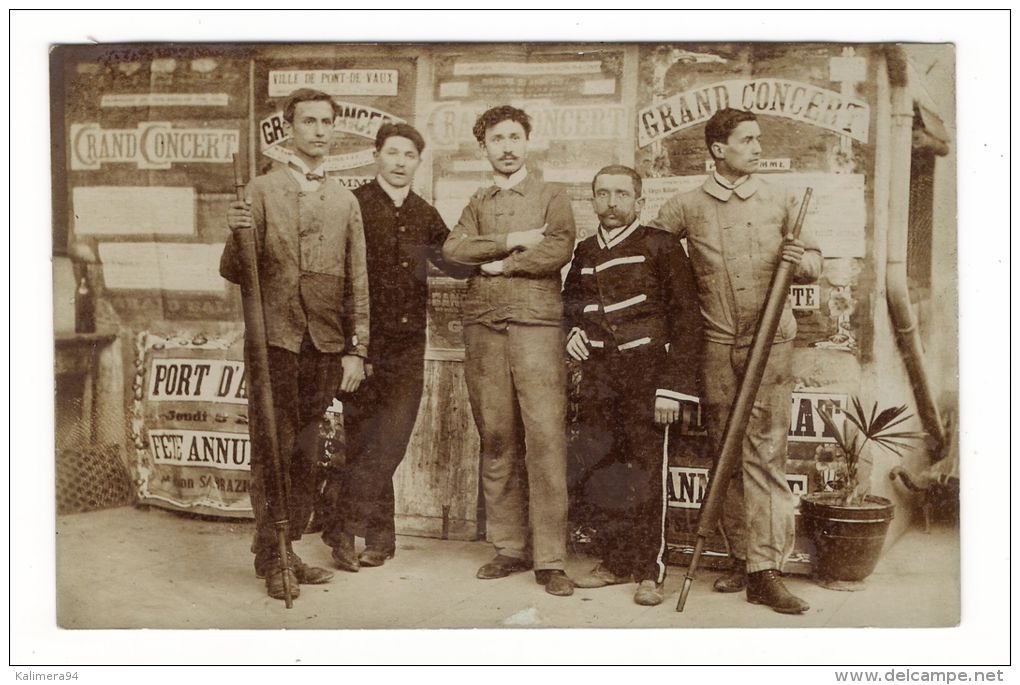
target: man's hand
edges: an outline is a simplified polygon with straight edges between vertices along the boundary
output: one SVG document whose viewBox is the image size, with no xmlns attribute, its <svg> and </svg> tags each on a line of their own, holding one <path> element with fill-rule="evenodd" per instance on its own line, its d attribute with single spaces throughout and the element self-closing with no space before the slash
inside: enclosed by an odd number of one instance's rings
<svg viewBox="0 0 1020 685">
<path fill-rule="evenodd" d="M 339 390 L 343 393 L 354 393 L 358 388 L 365 378 L 365 363 L 362 357 L 354 355 L 344 355 L 341 360 L 343 372 Z"/>
<path fill-rule="evenodd" d="M 782 245 L 781 256 L 782 260 L 796 266 L 799 264 L 805 252 L 805 244 L 800 240 L 794 238 L 792 234 L 787 234 Z"/>
<path fill-rule="evenodd" d="M 516 231 L 507 234 L 506 242 L 508 250 L 523 249 L 527 249 L 538 245 L 545 237 L 544 232 L 548 225 L 543 225 L 542 227 L 523 231 Z"/>
<path fill-rule="evenodd" d="M 567 342 L 566 348 L 569 355 L 574 359 L 578 361 L 583 361 L 588 359 L 590 355 L 588 347 L 589 340 L 585 332 L 578 327 L 570 336 Z"/>
<path fill-rule="evenodd" d="M 491 262 L 484 263 L 479 267 L 483 275 L 492 276 L 500 275 L 503 273 L 504 265 L 503 259 Z"/>
<path fill-rule="evenodd" d="M 659 425 L 668 425 L 678 421 L 681 415 L 681 405 L 678 400 L 662 397 L 655 397 L 655 423 Z"/>
<path fill-rule="evenodd" d="M 230 205 L 227 214 L 228 226 L 233 231 L 240 228 L 251 228 L 253 224 L 250 201 L 243 201 L 235 200 Z"/>
</svg>

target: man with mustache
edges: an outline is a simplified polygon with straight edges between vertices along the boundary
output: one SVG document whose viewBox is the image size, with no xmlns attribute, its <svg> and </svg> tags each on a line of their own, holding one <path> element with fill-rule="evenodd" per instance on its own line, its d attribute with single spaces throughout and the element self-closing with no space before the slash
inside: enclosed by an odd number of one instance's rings
<svg viewBox="0 0 1020 685">
<path fill-rule="evenodd" d="M 534 178 L 525 166 L 532 123 L 525 111 L 506 105 L 489 109 L 478 118 L 472 131 L 494 172 L 493 184 L 475 192 L 443 247 L 443 255 L 448 261 L 480 268 L 470 280 L 464 300 L 465 376 L 474 417 L 481 437 L 481 477 L 485 499 L 487 536 L 496 549 L 496 556 L 478 570 L 477 578 L 495 579 L 534 567 L 536 580 L 551 594 L 561 596 L 573 594 L 573 583 L 565 574 L 567 511 L 566 466 L 566 371 L 564 361 L 560 270 L 569 262 L 575 241 L 575 223 L 566 189 Z"/>
<path fill-rule="evenodd" d="M 241 261 L 233 231 L 244 228 L 254 229 L 267 335 L 269 374 L 278 439 L 278 453 L 283 470 L 291 541 L 300 539 L 314 504 L 320 421 L 337 391 L 354 392 L 364 378 L 364 365 L 369 339 L 369 293 L 362 217 L 355 195 L 325 177 L 323 165 L 331 141 L 337 108 L 328 93 L 304 88 L 292 93 L 284 105 L 284 131 L 292 138 L 292 161 L 250 181 L 245 200 L 232 203 L 227 214 L 231 231 L 221 259 L 220 274 L 230 282 L 240 283 Z M 269 596 L 286 600 L 282 566 L 267 505 L 264 480 L 267 469 L 265 418 L 258 414 L 259 401 L 249 403 L 252 450 L 252 506 L 255 516 L 254 564 L 256 577 L 264 578 Z M 333 574 L 325 569 L 305 565 L 291 550 L 291 597 L 298 597 L 300 584 L 328 583 Z M 253 398 L 265 389 L 253 385 L 249 390 Z"/>
<path fill-rule="evenodd" d="M 696 279 L 705 335 L 703 372 L 709 433 L 718 446 L 743 372 L 753 335 L 778 259 L 796 265 L 795 280 L 801 283 L 815 281 L 821 273 L 822 253 L 808 226 L 804 226 L 799 241 L 789 235 L 800 205 L 797 197 L 755 176 L 761 157 L 761 131 L 754 113 L 728 108 L 716 112 L 705 125 L 705 141 L 716 168 L 699 188 L 670 197 L 651 224 L 686 238 Z M 796 322 L 787 301 L 752 411 L 743 445 L 741 469 L 735 472 L 723 509 L 723 525 L 734 564 L 730 572 L 718 579 L 713 587 L 720 592 L 746 591 L 747 602 L 767 605 L 779 613 L 799 614 L 809 610 L 807 603 L 787 591 L 779 573 L 794 544 L 794 497 L 788 488 L 785 470 L 793 384 L 792 361 Z"/>
<path fill-rule="evenodd" d="M 664 599 L 667 454 L 668 426 L 680 424 L 682 402 L 698 404 L 702 333 L 693 274 L 682 244 L 670 233 L 641 225 L 638 217 L 644 202 L 641 176 L 628 166 L 612 165 L 599 170 L 592 181 L 593 206 L 600 220 L 597 232 L 577 245 L 563 294 L 568 327 L 567 353 L 581 364 L 580 404 L 572 489 L 579 510 L 594 499 L 585 484 L 613 482 L 602 488 L 604 514 L 597 526 L 603 552 L 602 562 L 589 575 L 575 579 L 578 587 L 594 588 L 636 581 L 635 603 L 647 606 L 659 605 Z"/>
</svg>

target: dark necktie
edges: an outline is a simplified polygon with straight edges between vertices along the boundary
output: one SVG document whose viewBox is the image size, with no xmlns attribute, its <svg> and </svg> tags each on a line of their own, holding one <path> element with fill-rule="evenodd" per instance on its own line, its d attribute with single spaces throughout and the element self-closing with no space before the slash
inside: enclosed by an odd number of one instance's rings
<svg viewBox="0 0 1020 685">
<path fill-rule="evenodd" d="M 322 174 L 317 174 L 310 172 L 305 172 L 305 176 L 308 181 L 313 182 L 321 182 L 325 180 L 325 176 Z M 292 162 L 288 162 L 288 166 L 292 169 L 300 173 L 305 170 L 296 164 Z"/>
</svg>

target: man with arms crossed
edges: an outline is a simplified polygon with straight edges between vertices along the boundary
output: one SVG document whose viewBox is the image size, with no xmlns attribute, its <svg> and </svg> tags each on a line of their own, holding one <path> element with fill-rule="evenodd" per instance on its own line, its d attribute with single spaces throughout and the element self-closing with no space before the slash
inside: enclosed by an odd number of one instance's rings
<svg viewBox="0 0 1020 685">
<path fill-rule="evenodd" d="M 649 606 L 662 603 L 665 573 L 666 491 L 668 426 L 680 424 L 682 402 L 699 402 L 702 332 L 693 273 L 687 256 L 678 238 L 666 232 L 640 225 L 639 216 L 643 203 L 641 177 L 630 167 L 615 165 L 602 168 L 593 179 L 593 206 L 601 221 L 596 234 L 578 244 L 563 293 L 569 333 L 566 351 L 581 364 L 579 431 L 576 455 L 580 484 L 600 469 L 622 461 L 634 477 L 626 479 L 629 492 L 618 493 L 611 516 L 599 525 L 604 551 L 602 563 L 586 576 L 576 579 L 576 586 L 593 588 L 638 581 L 634 602 Z"/>
<path fill-rule="evenodd" d="M 575 240 L 575 226 L 569 199 L 563 188 L 534 179 L 525 166 L 532 123 L 524 110 L 502 105 L 484 112 L 472 130 L 494 171 L 493 185 L 476 191 L 444 246 L 443 255 L 450 262 L 479 267 L 479 273 L 470 279 L 464 302 L 465 374 L 472 409 L 481 438 L 481 477 L 485 499 L 487 536 L 498 554 L 478 570 L 478 578 L 495 579 L 534 567 L 536 580 L 552 595 L 572 595 L 574 585 L 565 573 L 567 510 L 566 469 L 566 385 L 560 271 L 570 259 Z"/>
<path fill-rule="evenodd" d="M 695 275 L 705 332 L 704 377 L 709 430 L 715 444 L 720 445 L 727 417 L 747 362 L 749 347 L 778 259 L 796 265 L 795 281 L 802 283 L 817 280 L 823 260 L 817 243 L 806 226 L 799 241 L 789 235 L 800 204 L 795 196 L 755 176 L 761 156 L 761 130 L 753 113 L 727 108 L 716 112 L 706 124 L 705 139 L 716 167 L 701 187 L 668 199 L 652 224 L 686 238 Z M 715 589 L 723 593 L 745 590 L 748 602 L 767 605 L 778 612 L 796 614 L 809 610 L 807 603 L 787 591 L 779 573 L 794 544 L 794 497 L 788 488 L 785 471 L 793 384 L 792 360 L 796 323 L 788 303 L 783 314 L 746 430 L 740 471 L 736 471 L 724 504 L 723 525 L 734 564 L 730 572 L 716 580 Z"/>
<path fill-rule="evenodd" d="M 293 141 L 293 161 L 251 181 L 244 202 L 234 202 L 228 211 L 230 229 L 253 227 L 259 252 L 257 257 L 267 332 L 269 372 L 278 439 L 278 453 L 284 473 L 290 541 L 299 540 L 314 505 L 320 422 L 338 389 L 352 393 L 363 380 L 369 333 L 369 306 L 364 237 L 359 206 L 353 194 L 325 178 L 322 165 L 332 137 L 336 108 L 329 94 L 302 88 L 291 95 L 284 107 L 284 128 Z M 256 396 L 263 388 L 251 387 L 250 412 L 252 500 L 257 529 L 253 546 L 256 577 L 264 578 L 269 596 L 285 600 L 283 576 L 263 481 L 270 466 L 266 452 L 265 418 L 258 414 Z M 306 565 L 291 551 L 291 593 L 296 598 L 300 584 L 316 584 L 330 581 L 332 572 Z M 232 233 L 225 246 L 219 270 L 228 281 L 239 283 L 241 270 L 239 249 Z"/>
</svg>

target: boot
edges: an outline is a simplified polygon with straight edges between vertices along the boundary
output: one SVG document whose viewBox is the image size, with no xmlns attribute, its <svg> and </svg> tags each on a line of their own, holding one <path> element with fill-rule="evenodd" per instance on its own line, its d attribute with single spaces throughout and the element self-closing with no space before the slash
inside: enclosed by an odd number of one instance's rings
<svg viewBox="0 0 1020 685">
<path fill-rule="evenodd" d="M 799 598 L 790 593 L 786 588 L 777 569 L 769 569 L 748 574 L 748 581 L 746 595 L 747 601 L 753 604 L 762 604 L 770 607 L 777 612 L 787 614 L 800 614 L 808 611 L 809 605 Z"/>
<path fill-rule="evenodd" d="M 353 534 L 343 533 L 337 537 L 332 548 L 332 558 L 337 568 L 350 572 L 358 572 L 360 568 L 360 562 L 357 554 L 355 550 L 355 543 Z"/>
<path fill-rule="evenodd" d="M 747 586 L 748 581 L 747 578 L 746 561 L 741 559 L 734 558 L 731 568 L 725 573 L 717 578 L 713 585 L 714 591 L 725 593 L 733 593 L 743 591 Z"/>
</svg>

